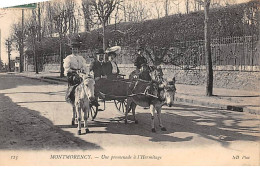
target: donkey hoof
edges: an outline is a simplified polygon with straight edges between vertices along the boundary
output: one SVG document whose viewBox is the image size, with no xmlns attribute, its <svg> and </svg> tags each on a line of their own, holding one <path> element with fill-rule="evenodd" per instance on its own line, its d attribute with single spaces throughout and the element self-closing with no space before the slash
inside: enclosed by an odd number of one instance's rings
<svg viewBox="0 0 260 169">
<path fill-rule="evenodd" d="M 155 128 L 152 128 L 152 132 L 155 133 L 156 132 Z"/>
<path fill-rule="evenodd" d="M 78 130 L 78 135 L 81 135 L 81 130 Z"/>
<path fill-rule="evenodd" d="M 138 124 L 138 120 L 135 120 L 135 124 Z"/>
<path fill-rule="evenodd" d="M 168 130 L 164 127 L 162 127 L 161 129 L 162 131 L 166 131 Z"/>
<path fill-rule="evenodd" d="M 90 130 L 89 129 L 85 129 L 86 134 L 87 133 L 90 133 Z"/>
</svg>

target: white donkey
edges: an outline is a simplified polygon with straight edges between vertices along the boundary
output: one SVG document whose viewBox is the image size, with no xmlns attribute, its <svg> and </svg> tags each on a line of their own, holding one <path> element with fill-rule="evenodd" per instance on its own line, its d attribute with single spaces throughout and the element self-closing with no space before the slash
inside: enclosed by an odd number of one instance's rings
<svg viewBox="0 0 260 169">
<path fill-rule="evenodd" d="M 81 75 L 83 79 L 83 81 L 76 87 L 75 92 L 75 101 L 73 105 L 73 113 L 72 124 L 74 124 L 75 118 L 76 116 L 78 123 L 78 135 L 81 135 L 81 124 L 82 116 L 81 111 L 83 111 L 83 116 L 85 132 L 88 133 L 89 133 L 89 131 L 87 123 L 88 116 L 90 109 L 90 100 L 91 102 L 94 98 L 95 100 L 94 93 L 94 88 L 95 82 L 92 76 L 88 75 L 87 78 L 85 75 Z"/>
</svg>

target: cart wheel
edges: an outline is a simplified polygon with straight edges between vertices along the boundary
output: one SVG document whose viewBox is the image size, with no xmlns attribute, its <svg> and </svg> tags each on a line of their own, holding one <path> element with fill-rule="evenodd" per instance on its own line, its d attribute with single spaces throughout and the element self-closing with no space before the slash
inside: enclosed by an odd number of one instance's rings
<svg viewBox="0 0 260 169">
<path fill-rule="evenodd" d="M 88 117 L 90 117 L 90 115 L 91 115 L 92 118 L 92 122 L 96 117 L 98 113 L 98 107 L 97 107 L 93 105 L 90 106 L 90 112 L 88 113 Z M 90 114 L 89 114 L 90 113 Z"/>
<path fill-rule="evenodd" d="M 126 100 L 114 100 L 115 105 L 118 110 L 123 113 L 127 112 L 126 111 Z"/>
</svg>

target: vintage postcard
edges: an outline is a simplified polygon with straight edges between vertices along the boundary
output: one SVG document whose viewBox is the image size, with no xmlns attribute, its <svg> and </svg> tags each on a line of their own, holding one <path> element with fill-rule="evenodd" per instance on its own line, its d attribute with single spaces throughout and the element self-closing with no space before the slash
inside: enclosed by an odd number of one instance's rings
<svg viewBox="0 0 260 169">
<path fill-rule="evenodd" d="M 0 8 L 0 166 L 145 166 L 260 166 L 260 136 L 259 132 L 260 98 L 260 0 L 80 0 L 52 0 L 35 3 L 28 3 Z"/>
</svg>

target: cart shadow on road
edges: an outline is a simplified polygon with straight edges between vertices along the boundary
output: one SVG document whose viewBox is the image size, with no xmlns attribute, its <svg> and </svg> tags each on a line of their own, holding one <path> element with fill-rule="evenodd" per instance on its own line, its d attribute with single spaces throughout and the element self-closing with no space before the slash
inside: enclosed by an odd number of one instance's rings
<svg viewBox="0 0 260 169">
<path fill-rule="evenodd" d="M 19 76 L 4 74 L 0 74 L 0 135 L 1 133 L 0 142 L 0 150 L 103 150 L 99 145 L 87 142 L 76 136 L 72 133 L 65 131 L 60 128 L 55 126 L 52 121 L 45 117 L 41 115 L 39 111 L 37 111 L 18 105 L 24 103 L 33 103 L 44 102 L 42 103 L 48 102 L 52 103 L 56 102 L 60 103 L 65 101 L 55 100 L 25 101 L 21 100 L 20 102 L 13 102 L 11 98 L 5 95 L 16 94 L 29 94 L 22 97 L 30 97 L 30 94 L 60 95 L 65 95 L 65 91 L 44 92 L 35 90 L 35 92 L 27 91 L 19 91 L 15 89 L 20 87 L 18 86 L 33 87 L 45 85 L 45 83 L 37 80 L 31 79 L 26 78 Z M 14 89 L 13 92 L 8 91 L 8 89 Z M 12 97 L 16 97 L 15 95 Z"/>
<path fill-rule="evenodd" d="M 228 147 L 233 141 L 252 141 L 252 142 L 260 140 L 259 133 L 259 120 L 256 118 L 245 117 L 242 112 L 236 112 L 226 111 L 215 108 L 211 108 L 196 106 L 176 104 L 173 108 L 163 107 L 162 114 L 163 125 L 167 128 L 167 131 L 160 131 L 158 125 L 158 121 L 156 121 L 156 125 L 157 129 L 155 134 L 151 132 L 151 117 L 150 113 L 138 113 L 136 116 L 139 122 L 139 124 L 132 123 L 128 124 L 124 124 L 124 116 L 120 116 L 110 120 L 110 122 L 95 121 L 95 122 L 90 124 L 89 127 L 106 127 L 104 131 L 95 131 L 95 133 L 106 133 L 128 135 L 136 135 L 145 137 L 149 137 L 151 142 L 175 142 L 192 141 L 194 134 L 198 135 L 206 139 L 218 142 L 224 147 Z M 173 135 L 176 133 L 185 133 L 184 136 L 186 137 L 177 137 Z M 134 119 L 130 114 L 129 119 Z"/>
<path fill-rule="evenodd" d="M 0 94 L 0 125 L 1 127 L 0 132 L 2 137 L 0 139 L 1 144 L 0 147 L 1 150 L 96 150 L 103 149 L 98 145 L 87 142 L 79 138 L 74 136 L 72 133 L 65 131 L 60 128 L 55 126 L 50 120 L 40 115 L 40 112 L 39 112 L 22 107 L 13 102 L 9 97 Z"/>
<path fill-rule="evenodd" d="M 63 95 L 61 96 L 65 95 L 66 91 L 58 91 L 56 92 L 8 92 L 10 93 L 6 92 L 8 93 L 2 93 L 5 94 L 37 94 L 52 95 Z"/>
<path fill-rule="evenodd" d="M 119 120 L 113 120 L 112 118 L 111 122 L 104 122 L 96 121 L 93 123 L 89 125 L 90 131 L 92 126 L 93 127 L 105 127 L 105 131 L 94 131 L 94 133 L 98 134 L 102 134 L 107 133 L 111 134 L 132 135 L 136 135 L 150 138 L 149 141 L 156 142 L 179 142 L 188 141 L 192 140 L 193 136 L 189 136 L 184 138 L 177 137 L 170 135 L 168 135 L 173 133 L 173 131 L 169 130 L 165 131 L 161 131 L 158 127 L 156 133 L 151 132 L 150 122 L 149 125 L 145 120 L 145 123 L 143 123 L 143 119 L 139 115 L 140 122 L 139 124 L 132 123 L 124 124 L 123 121 L 124 120 L 122 116 L 117 119 Z M 147 116 L 146 112 L 142 115 Z M 128 117 L 131 118 L 131 116 Z"/>
<path fill-rule="evenodd" d="M 164 112 L 162 116 L 163 119 L 167 119 L 173 127 L 174 127 L 175 131 L 182 132 L 186 132 L 198 134 L 204 138 L 216 141 L 220 143 L 225 147 L 230 145 L 231 141 L 256 141 L 260 140 L 259 133 L 259 120 L 253 116 L 246 116 L 240 112 L 235 112 L 222 110 L 215 108 L 210 108 L 198 106 L 188 105 L 175 104 L 174 108 L 168 109 L 170 108 L 163 108 Z M 173 113 L 177 111 L 181 111 L 181 113 L 175 114 Z M 185 112 L 189 113 L 190 115 L 185 114 Z M 206 113 L 201 113 L 203 111 Z"/>
<path fill-rule="evenodd" d="M 38 80 L 30 79 L 20 76 L 5 74 L 0 74 L 0 90 L 10 89 L 15 88 L 19 86 L 34 86 L 41 85 L 45 82 L 39 82 Z"/>
</svg>

